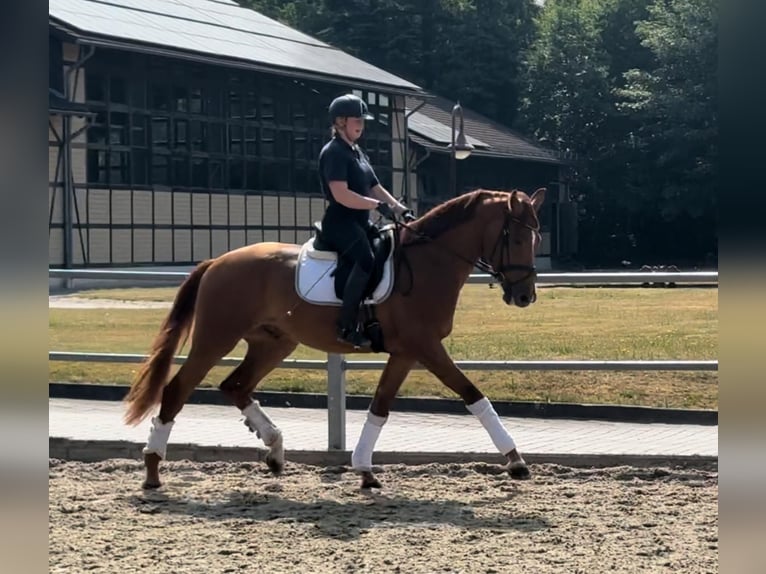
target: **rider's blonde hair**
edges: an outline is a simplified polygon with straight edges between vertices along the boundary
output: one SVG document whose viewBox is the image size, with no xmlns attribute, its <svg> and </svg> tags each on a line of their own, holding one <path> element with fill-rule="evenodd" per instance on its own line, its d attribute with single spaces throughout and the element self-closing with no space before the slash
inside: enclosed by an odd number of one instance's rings
<svg viewBox="0 0 766 574">
<path fill-rule="evenodd" d="M 331 136 L 334 137 L 338 134 L 338 128 L 344 128 L 346 124 L 346 119 L 341 117 L 337 117 L 339 118 L 335 118 L 334 124 L 331 128 Z"/>
</svg>

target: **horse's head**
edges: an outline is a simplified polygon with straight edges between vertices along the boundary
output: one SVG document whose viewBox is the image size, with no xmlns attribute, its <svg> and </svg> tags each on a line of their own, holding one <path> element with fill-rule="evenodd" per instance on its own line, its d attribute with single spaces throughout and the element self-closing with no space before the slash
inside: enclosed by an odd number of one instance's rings
<svg viewBox="0 0 766 574">
<path fill-rule="evenodd" d="M 499 224 L 488 225 L 485 234 L 484 245 L 494 245 L 486 262 L 491 266 L 491 270 L 504 289 L 503 299 L 507 305 L 514 304 L 520 307 L 526 307 L 536 300 L 535 282 L 536 276 L 535 251 L 541 239 L 538 213 L 545 197 L 545 188 L 540 188 L 530 197 L 520 190 L 509 193 L 506 201 L 495 205 L 503 212 L 495 219 Z"/>
</svg>

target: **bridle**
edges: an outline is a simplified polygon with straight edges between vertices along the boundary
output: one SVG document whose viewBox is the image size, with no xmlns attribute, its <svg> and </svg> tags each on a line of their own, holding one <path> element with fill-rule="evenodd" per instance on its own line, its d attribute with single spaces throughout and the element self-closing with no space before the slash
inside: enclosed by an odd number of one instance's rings
<svg viewBox="0 0 766 574">
<path fill-rule="evenodd" d="M 507 212 L 505 218 L 502 229 L 496 241 L 489 258 L 492 262 L 499 246 L 500 250 L 500 266 L 496 268 L 482 257 L 475 261 L 472 261 L 460 254 L 444 246 L 441 247 L 458 258 L 469 263 L 495 278 L 503 286 L 504 296 L 508 301 L 512 296 L 512 287 L 524 281 L 536 274 L 536 267 L 532 265 L 522 265 L 509 262 L 505 264 L 506 254 L 510 257 L 509 243 L 511 234 L 511 227 L 514 223 L 533 231 L 538 242 L 541 238 L 539 226 L 532 226 Z M 421 233 L 401 221 L 396 221 L 394 225 L 403 227 L 407 229 L 421 240 L 432 241 L 431 237 Z M 525 275 L 514 281 L 508 281 L 503 274 L 507 271 L 526 271 Z M 412 242 L 401 246 L 412 245 Z"/>
<path fill-rule="evenodd" d="M 491 262 L 500 246 L 500 265 L 497 269 L 490 263 L 481 258 L 477 261 L 476 266 L 483 271 L 491 275 L 505 286 L 511 287 L 528 279 L 536 273 L 536 267 L 533 265 L 524 265 L 512 263 L 503 263 L 506 259 L 506 253 L 510 257 L 509 243 L 511 231 L 511 225 L 515 223 L 534 232 L 537 239 L 541 239 L 539 226 L 532 226 L 507 213 L 505 219 L 502 230 L 496 242 L 489 258 Z M 507 271 L 527 271 L 526 275 L 512 282 L 506 280 L 502 273 Z"/>
</svg>

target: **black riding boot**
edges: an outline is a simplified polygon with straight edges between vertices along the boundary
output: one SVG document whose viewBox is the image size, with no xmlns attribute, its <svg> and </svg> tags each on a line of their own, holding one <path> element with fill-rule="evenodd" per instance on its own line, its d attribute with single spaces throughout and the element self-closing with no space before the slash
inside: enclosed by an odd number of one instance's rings
<svg viewBox="0 0 766 574">
<path fill-rule="evenodd" d="M 364 292 L 370 277 L 359 265 L 354 265 L 347 280 L 343 294 L 343 299 L 338 322 L 338 340 L 351 344 L 356 348 L 371 347 L 371 341 L 360 331 L 358 323 L 359 308 L 364 296 Z"/>
</svg>

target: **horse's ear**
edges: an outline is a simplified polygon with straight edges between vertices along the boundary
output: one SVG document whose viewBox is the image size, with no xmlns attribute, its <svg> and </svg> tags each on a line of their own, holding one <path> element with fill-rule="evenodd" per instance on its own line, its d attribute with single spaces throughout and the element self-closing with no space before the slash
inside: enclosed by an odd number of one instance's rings
<svg viewBox="0 0 766 574">
<path fill-rule="evenodd" d="M 536 212 L 539 212 L 540 208 L 544 201 L 546 192 L 546 188 L 538 188 L 533 194 L 530 199 L 531 202 Z"/>
<path fill-rule="evenodd" d="M 521 204 L 521 200 L 519 199 L 518 194 L 516 190 L 512 191 L 508 200 L 509 209 L 512 214 L 514 213 L 518 214 L 521 208 L 522 208 Z"/>
</svg>

